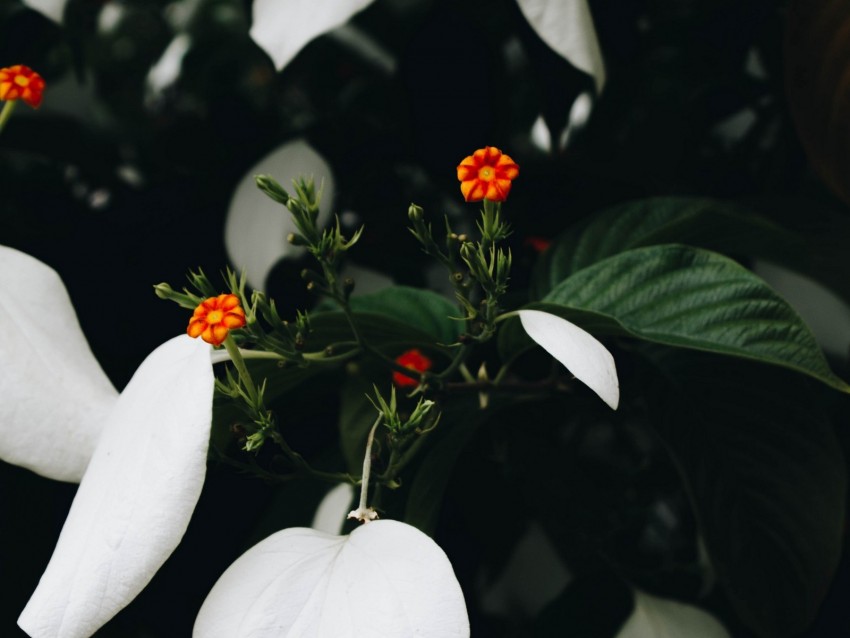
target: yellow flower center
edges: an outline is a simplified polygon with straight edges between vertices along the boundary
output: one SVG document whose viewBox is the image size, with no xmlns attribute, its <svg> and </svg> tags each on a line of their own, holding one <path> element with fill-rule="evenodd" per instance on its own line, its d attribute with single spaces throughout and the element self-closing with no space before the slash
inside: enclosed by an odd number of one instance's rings
<svg viewBox="0 0 850 638">
<path fill-rule="evenodd" d="M 208 313 L 206 317 L 206 322 L 209 324 L 217 324 L 221 322 L 223 318 L 223 312 L 220 310 L 213 310 Z"/>
<path fill-rule="evenodd" d="M 22 75 L 16 75 L 14 78 L 14 83 L 21 87 L 27 87 L 30 82 L 29 78 L 25 77 Z"/>
<path fill-rule="evenodd" d="M 478 178 L 485 181 L 490 181 L 494 179 L 495 175 L 495 171 L 493 167 L 489 166 L 483 166 L 479 171 Z"/>
</svg>

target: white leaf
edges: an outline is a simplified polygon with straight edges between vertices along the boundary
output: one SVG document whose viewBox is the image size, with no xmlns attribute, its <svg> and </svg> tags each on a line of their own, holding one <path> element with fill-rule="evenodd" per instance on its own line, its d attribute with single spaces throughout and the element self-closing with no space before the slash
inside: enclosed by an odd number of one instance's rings
<svg viewBox="0 0 850 638">
<path fill-rule="evenodd" d="M 256 185 L 255 175 L 268 174 L 279 182 L 288 192 L 293 193 L 292 180 L 297 177 L 313 177 L 317 187 L 323 186 L 318 225 L 326 223 L 329 217 L 334 194 L 333 179 L 330 166 L 306 141 L 298 139 L 280 146 L 253 166 L 239 183 L 230 204 L 225 227 L 225 244 L 230 258 L 237 269 L 245 269 L 250 286 L 263 291 L 268 273 L 281 257 L 289 255 L 300 255 L 306 249 L 291 245 L 287 240 L 287 236 L 296 230 L 289 211 L 285 207 L 266 196 Z"/>
<path fill-rule="evenodd" d="M 246 552 L 223 574 L 206 599 L 196 621 L 193 636 L 199 638 L 391 638 L 414 636 L 438 638 L 469 637 L 469 626 L 463 596 L 447 557 L 431 539 L 411 526 L 393 520 L 380 520 L 361 526 L 348 536 L 335 536 L 304 528 L 292 528 L 277 532 Z"/>
<path fill-rule="evenodd" d="M 56 22 L 61 24 L 63 17 L 65 6 L 68 0 L 23 0 L 23 4 L 41 13 Z"/>
<path fill-rule="evenodd" d="M 321 501 L 317 509 L 311 524 L 311 529 L 330 534 L 339 534 L 346 520 L 348 512 L 351 510 L 354 493 L 353 485 L 346 483 L 341 483 L 330 490 Z"/>
<path fill-rule="evenodd" d="M 95 359 L 82 332 L 67 292 L 57 273 L 38 260 L 14 249 L 0 246 L 0 350 L 4 363 L 0 370 L 0 456 L 6 462 L 25 467 L 50 478 L 76 482 L 81 479 L 102 431 L 105 418 L 119 396 Z"/>
<path fill-rule="evenodd" d="M 616 410 L 619 403 L 619 384 L 613 356 L 597 339 L 571 322 L 552 314 L 535 310 L 518 310 L 523 327 L 529 336 L 569 370 L 576 378 L 584 383 L 600 397 L 607 405 Z"/>
<path fill-rule="evenodd" d="M 52 557 L 37 588 L 17 622 L 32 638 L 88 638 L 127 604 L 144 588 L 181 540 L 199 496 L 204 479 L 211 420 L 214 381 L 208 345 L 183 334 L 163 344 L 142 363 L 115 405 L 78 491 Z"/>
<path fill-rule="evenodd" d="M 313 39 L 347 22 L 353 15 L 371 4 L 372 0 L 253 0 L 253 23 L 249 34 L 254 40 L 272 59 L 278 70 L 282 70 L 297 54 L 301 49 Z"/>
<path fill-rule="evenodd" d="M 599 44 L 587 0 L 517 0 L 519 6 L 526 19 L 545 43 L 577 68 L 593 77 L 597 93 L 601 93 L 605 83 L 605 69 Z"/>
<path fill-rule="evenodd" d="M 653 596 L 640 591 L 635 591 L 635 608 L 615 638 L 730 638 L 729 634 L 720 622 L 711 615 L 697 607 Z"/>
</svg>

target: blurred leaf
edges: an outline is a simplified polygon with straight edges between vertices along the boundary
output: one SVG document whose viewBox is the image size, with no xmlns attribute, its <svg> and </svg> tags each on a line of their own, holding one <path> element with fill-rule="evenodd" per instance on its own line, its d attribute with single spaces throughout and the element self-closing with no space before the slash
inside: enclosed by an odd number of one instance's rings
<svg viewBox="0 0 850 638">
<path fill-rule="evenodd" d="M 546 607 L 534 623 L 534 636 L 542 638 L 568 636 L 572 638 L 611 638 L 619 625 L 627 619 L 632 603 L 629 587 L 620 579 L 606 571 L 580 576 L 568 585 L 560 596 Z"/>
<path fill-rule="evenodd" d="M 789 104 L 801 141 L 814 168 L 827 185 L 846 202 L 850 202 L 850 105 L 846 97 L 850 88 L 850 43 L 846 35 L 850 24 L 850 6 L 842 0 L 828 0 L 821 2 L 794 0 L 790 5 L 786 19 L 785 60 L 785 85 Z"/>
<path fill-rule="evenodd" d="M 355 373 L 347 376 L 340 390 L 341 403 L 339 414 L 340 445 L 349 472 L 357 475 L 361 473 L 368 433 L 377 417 L 377 411 L 368 399 L 366 395 L 374 395 L 373 383 L 376 383 L 381 391 L 386 392 L 386 383 L 380 383 L 379 368 L 374 365 L 365 365 L 361 363 Z M 376 438 L 378 442 L 382 441 L 384 432 L 376 432 Z M 385 381 L 389 380 L 388 372 Z"/>
<path fill-rule="evenodd" d="M 278 70 L 282 70 L 298 53 L 302 48 L 314 38 L 347 22 L 353 15 L 371 4 L 372 0 L 337 0 L 331 3 L 315 3 L 298 0 L 283 2 L 276 0 L 253 0 L 253 23 L 250 34 L 257 44 L 270 55 Z"/>
<path fill-rule="evenodd" d="M 64 14 L 65 6 L 68 0 L 21 0 L 24 4 L 48 17 L 57 23 L 61 23 Z"/>
<path fill-rule="evenodd" d="M 733 203 L 702 198 L 666 197 L 637 200 L 608 208 L 591 217 L 588 222 L 572 228 L 559 237 L 537 262 L 531 286 L 533 298 L 540 298 L 571 274 L 606 258 L 629 249 L 657 244 L 680 243 L 727 253 L 767 258 L 783 263 L 797 261 L 808 254 L 804 242 L 791 233 Z"/>
<path fill-rule="evenodd" d="M 545 43 L 577 68 L 593 77 L 597 93 L 601 92 L 605 83 L 605 68 L 590 9 L 586 0 L 516 0 L 526 19 Z"/>
<path fill-rule="evenodd" d="M 451 477 L 453 469 L 466 445 L 478 427 L 491 414 L 457 402 L 444 411 L 436 433 L 440 438 L 425 455 L 413 478 L 408 497 L 404 521 L 433 537 L 444 500 L 444 493 Z"/>
<path fill-rule="evenodd" d="M 679 389 L 674 396 L 674 407 L 660 423 L 661 432 L 686 479 L 709 554 L 718 577 L 741 618 L 762 637 L 794 636 L 811 624 L 826 593 L 841 554 L 846 488 L 845 462 L 832 427 L 822 410 L 824 390 L 784 370 L 698 354 L 680 354 L 666 357 L 661 366 Z"/>
<path fill-rule="evenodd" d="M 539 303 L 529 307 L 560 315 L 594 333 L 629 336 L 660 344 L 706 351 L 759 361 L 796 370 L 844 392 L 850 392 L 850 386 L 831 371 L 814 337 L 793 309 L 759 278 L 735 262 L 716 253 L 678 245 L 663 245 L 635 249 L 613 256 L 575 273 L 557 286 Z M 515 329 L 506 325 L 505 335 L 500 335 L 500 347 L 505 357 L 514 356 L 522 345 Z"/>
<path fill-rule="evenodd" d="M 636 590 L 635 595 L 635 608 L 615 638 L 679 638 L 685 636 L 689 638 L 729 638 L 730 635 L 719 621 L 708 613 L 697 607 L 672 600 L 661 598 Z"/>
</svg>

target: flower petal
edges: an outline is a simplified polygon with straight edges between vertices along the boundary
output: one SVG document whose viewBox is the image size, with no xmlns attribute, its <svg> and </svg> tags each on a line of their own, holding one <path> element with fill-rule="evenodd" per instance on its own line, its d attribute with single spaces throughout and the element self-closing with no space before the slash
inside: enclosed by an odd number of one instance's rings
<svg viewBox="0 0 850 638">
<path fill-rule="evenodd" d="M 520 310 L 518 313 L 524 329 L 531 338 L 568 369 L 576 378 L 584 383 L 600 397 L 607 405 L 616 410 L 619 402 L 619 384 L 615 365 L 612 355 L 597 339 L 571 322 L 552 314 L 535 310 Z"/>
<path fill-rule="evenodd" d="M 14 249 L 0 246 L 0 349 L 4 362 L 0 370 L 0 456 L 4 461 L 30 469 L 49 478 L 76 482 L 80 480 L 97 444 L 106 417 L 117 399 L 118 394 L 96 361 L 82 332 L 67 292 L 57 273 L 38 260 Z"/>
<path fill-rule="evenodd" d="M 292 528 L 278 532 L 247 551 L 223 574 L 206 599 L 197 618 L 193 634 L 195 638 L 278 638 L 282 636 L 309 636 L 317 638 L 345 638 L 419 636 L 447 638 L 469 636 L 469 626 L 463 596 L 447 557 L 431 539 L 411 526 L 392 520 L 379 520 L 360 527 L 347 536 L 334 536 L 304 528 Z"/>
<path fill-rule="evenodd" d="M 291 192 L 291 180 L 299 176 L 314 177 L 317 186 L 323 186 L 318 223 L 320 227 L 328 220 L 334 196 L 334 183 L 330 166 L 305 140 L 297 139 L 282 145 L 262 159 L 247 172 L 238 185 L 230 205 L 225 227 L 225 244 L 231 260 L 238 269 L 245 269 L 249 283 L 254 289 L 264 290 L 267 275 L 281 257 L 302 255 L 306 248 L 294 246 L 287 241 L 287 235 L 297 230 L 289 212 L 280 204 L 267 197 L 256 185 L 255 176 L 259 174 L 267 174 L 273 177 L 285 188 Z"/>
<path fill-rule="evenodd" d="M 539 36 L 547 45 L 577 68 L 593 77 L 597 93 L 601 93 L 605 83 L 605 69 L 599 44 L 587 0 L 517 0 L 519 6 L 526 19 Z"/>
<path fill-rule="evenodd" d="M 208 345 L 183 335 L 164 343 L 143 362 L 115 405 L 73 503 L 50 562 L 36 590 L 17 622 L 32 638 L 91 636 L 141 591 L 180 542 L 200 494 L 206 470 L 206 460 L 211 421 L 214 380 Z"/>
<path fill-rule="evenodd" d="M 249 34 L 254 40 L 272 59 L 278 70 L 282 70 L 297 54 L 303 47 L 316 37 L 346 23 L 353 15 L 371 4 L 372 0 L 289 0 L 284 2 L 277 0 L 253 0 L 253 23 Z"/>
<path fill-rule="evenodd" d="M 730 635 L 720 622 L 711 615 L 697 607 L 653 596 L 640 591 L 635 591 L 635 608 L 615 638 L 680 638 L 684 636 L 691 638 L 729 638 Z"/>
</svg>

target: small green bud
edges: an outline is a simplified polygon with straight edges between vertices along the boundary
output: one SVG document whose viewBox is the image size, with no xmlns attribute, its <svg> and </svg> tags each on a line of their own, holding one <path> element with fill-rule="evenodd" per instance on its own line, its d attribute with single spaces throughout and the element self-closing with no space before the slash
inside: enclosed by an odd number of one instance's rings
<svg viewBox="0 0 850 638">
<path fill-rule="evenodd" d="M 409 219 L 414 222 L 422 221 L 424 217 L 424 211 L 422 207 L 416 205 L 411 203 L 408 212 Z"/>
<path fill-rule="evenodd" d="M 291 197 L 275 179 L 268 175 L 256 175 L 255 180 L 257 185 L 267 196 L 281 204 L 287 205 Z"/>
<path fill-rule="evenodd" d="M 302 235 L 292 232 L 287 235 L 287 242 L 293 245 L 298 246 L 306 246 L 310 243 Z"/>
</svg>

